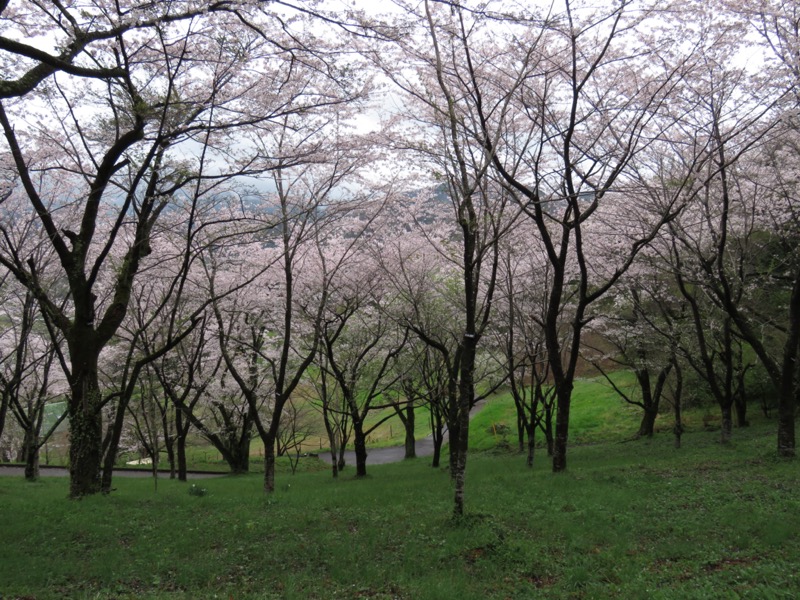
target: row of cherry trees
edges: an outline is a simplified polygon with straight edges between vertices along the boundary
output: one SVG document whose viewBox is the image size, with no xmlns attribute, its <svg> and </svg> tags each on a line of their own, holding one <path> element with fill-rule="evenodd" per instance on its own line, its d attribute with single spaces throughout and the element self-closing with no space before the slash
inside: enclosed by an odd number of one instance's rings
<svg viewBox="0 0 800 600">
<path fill-rule="evenodd" d="M 800 308 L 797 195 L 798 15 L 779 3 L 666 6 L 627 2 L 600 9 L 573 2 L 543 10 L 437 1 L 402 3 L 387 17 L 323 4 L 229 1 L 216 3 L 0 4 L 3 75 L 0 87 L 0 123 L 3 129 L 1 246 L 3 318 L 1 434 L 17 427 L 33 474 L 38 450 L 56 424 L 43 428 L 45 407 L 52 398 L 66 398 L 70 433 L 70 494 L 75 497 L 111 489 L 112 466 L 133 432 L 156 461 L 162 445 L 184 475 L 186 436 L 196 430 L 217 448 L 234 471 L 247 471 L 251 437 L 257 435 L 265 447 L 265 491 L 274 491 L 275 453 L 299 406 L 313 402 L 323 414 L 334 458 L 352 436 L 359 476 L 366 473 L 367 413 L 392 405 L 413 432 L 413 403 L 428 403 L 438 452 L 447 428 L 457 515 L 463 512 L 470 409 L 480 397 L 506 382 L 517 404 L 520 439 L 527 437 L 531 463 L 537 427 L 545 431 L 556 472 L 566 469 L 572 387 L 583 355 L 603 369 L 614 360 L 635 371 L 644 417 L 640 433 L 651 435 L 660 399 L 689 370 L 702 379 L 721 408 L 724 439 L 731 436 L 732 410 L 745 422 L 744 377 L 747 369 L 762 369 L 776 391 L 779 453 L 793 456 Z"/>
</svg>

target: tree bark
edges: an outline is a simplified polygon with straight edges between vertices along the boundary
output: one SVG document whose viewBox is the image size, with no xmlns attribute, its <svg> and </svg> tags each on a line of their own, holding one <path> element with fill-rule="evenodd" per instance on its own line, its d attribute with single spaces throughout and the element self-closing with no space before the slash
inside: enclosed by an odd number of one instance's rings
<svg viewBox="0 0 800 600">
<path fill-rule="evenodd" d="M 102 433 L 102 421 L 100 411 L 100 393 L 97 380 L 97 369 L 92 372 L 83 374 L 72 386 L 72 396 L 69 408 L 70 440 L 69 458 L 70 488 L 70 498 L 77 498 L 98 493 L 101 489 Z"/>
<path fill-rule="evenodd" d="M 474 378 L 477 341 L 474 334 L 466 334 L 461 357 L 461 380 L 459 386 L 458 408 L 459 412 L 458 426 L 459 434 L 456 450 L 456 458 L 455 463 L 451 465 L 451 472 L 455 483 L 454 504 L 454 516 L 459 519 L 464 513 L 465 480 L 468 451 L 468 445 L 470 417 L 470 413 L 474 400 Z"/>
</svg>

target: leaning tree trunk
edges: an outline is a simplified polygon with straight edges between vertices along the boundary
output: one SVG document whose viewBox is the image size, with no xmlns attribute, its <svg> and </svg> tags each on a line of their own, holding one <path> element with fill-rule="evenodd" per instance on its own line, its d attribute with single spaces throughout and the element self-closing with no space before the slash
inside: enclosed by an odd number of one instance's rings
<svg viewBox="0 0 800 600">
<path fill-rule="evenodd" d="M 431 464 L 432 468 L 439 468 L 441 460 L 441 450 L 443 443 L 443 436 L 440 431 L 438 436 L 433 436 L 433 452 Z"/>
<path fill-rule="evenodd" d="M 114 421 L 109 430 L 106 437 L 105 451 L 102 474 L 101 487 L 102 491 L 107 494 L 111 492 L 112 486 L 113 471 L 118 454 L 119 445 L 124 423 L 124 418 L 127 406 L 127 397 L 123 393 L 123 397 L 119 401 L 115 413 Z"/>
</svg>

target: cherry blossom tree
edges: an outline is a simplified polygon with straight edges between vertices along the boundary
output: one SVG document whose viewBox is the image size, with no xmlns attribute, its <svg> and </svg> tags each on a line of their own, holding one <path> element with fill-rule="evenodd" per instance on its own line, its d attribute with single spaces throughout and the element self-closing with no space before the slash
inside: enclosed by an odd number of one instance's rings
<svg viewBox="0 0 800 600">
<path fill-rule="evenodd" d="M 766 59 L 762 85 L 771 86 L 778 113 L 773 121 L 777 128 L 774 139 L 758 162 L 762 167 L 754 178 L 753 185 L 759 196 L 765 195 L 772 201 L 765 204 L 761 212 L 765 218 L 762 231 L 776 232 L 782 259 L 778 261 L 779 267 L 758 270 L 760 282 L 774 288 L 776 282 L 784 282 L 786 300 L 780 304 L 785 319 L 767 319 L 768 326 L 764 328 L 764 313 L 757 308 L 739 307 L 717 294 L 721 304 L 735 324 L 740 334 L 755 351 L 777 391 L 779 410 L 777 443 L 779 456 L 795 456 L 795 420 L 797 393 L 798 356 L 800 352 L 800 267 L 794 259 L 797 254 L 797 185 L 796 167 L 798 123 L 797 114 L 799 101 L 800 59 L 797 50 L 800 40 L 797 7 L 790 3 L 760 0 L 751 4 L 720 2 L 729 15 L 733 15 L 749 25 L 757 34 Z M 721 273 L 718 282 L 722 289 L 734 286 L 736 273 Z M 779 351 L 773 351 L 766 339 L 777 334 Z M 763 334 L 765 330 L 770 330 L 770 337 Z"/>
<path fill-rule="evenodd" d="M 514 219 L 508 214 L 509 198 L 506 190 L 488 175 L 492 160 L 491 151 L 473 135 L 480 127 L 479 113 L 474 110 L 474 86 L 469 77 L 472 65 L 464 62 L 460 46 L 467 29 L 479 40 L 485 31 L 478 13 L 463 11 L 457 5 L 427 1 L 422 4 L 401 3 L 404 13 L 399 35 L 394 39 L 394 47 L 398 53 L 375 54 L 378 64 L 403 95 L 408 110 L 404 113 L 405 124 L 396 135 L 395 145 L 406 150 L 429 188 L 419 199 L 432 204 L 439 193 L 450 212 L 445 223 L 452 233 L 443 250 L 457 270 L 461 297 L 457 301 L 464 313 L 457 315 L 459 332 L 453 346 L 426 336 L 422 328 L 409 324 L 415 334 L 442 354 L 448 366 L 451 392 L 457 393 L 455 428 L 449 430 L 452 452 L 450 468 L 455 485 L 454 515 L 463 515 L 470 411 L 475 402 L 476 372 L 480 343 L 489 324 L 498 268 L 498 240 Z M 490 69 L 488 60 L 481 68 Z M 464 19 L 473 19 L 465 26 Z"/>
<path fill-rule="evenodd" d="M 272 13 L 270 7 L 228 1 L 216 3 L 115 3 L 91 6 L 36 4 L 24 11 L 2 4 L 4 27 L 0 48 L 4 55 L 3 97 L 0 113 L 6 152 L 11 158 L 32 212 L 36 214 L 59 261 L 69 289 L 70 304 L 65 307 L 40 284 L 40 266 L 15 253 L 1 255 L 0 263 L 33 293 L 44 314 L 65 337 L 69 358 L 71 452 L 70 457 L 71 497 L 78 497 L 100 491 L 102 395 L 97 376 L 99 356 L 124 320 L 136 276 L 144 258 L 151 253 L 151 231 L 177 193 L 198 178 L 247 172 L 256 168 L 253 155 L 240 145 L 235 131 L 285 115 L 338 101 L 308 91 L 300 68 L 328 72 L 323 45 L 307 25 L 309 14 L 284 4 Z M 68 178 L 81 209 L 77 223 L 62 223 L 57 212 L 44 203 L 37 177 L 46 175 L 45 182 Z M 100 290 L 100 277 L 108 269 L 111 250 L 124 258 Z M 102 238 L 98 235 L 98 219 L 104 216 L 113 224 Z M 36 49 L 36 39 L 52 40 L 54 51 Z M 192 144 L 199 139 L 211 153 L 192 154 Z"/>
<path fill-rule="evenodd" d="M 4 289 L 2 319 L 6 326 L 0 335 L 0 386 L 2 390 L 0 398 L 0 425 L 4 425 L 8 413 L 12 415 L 23 436 L 15 459 L 25 463 L 25 478 L 34 481 L 39 475 L 39 450 L 50 438 L 64 418 L 65 412 L 43 431 L 44 418 L 47 404 L 62 397 L 66 390 L 57 365 L 58 348 L 51 338 L 31 293 L 13 282 L 5 282 L 15 289 Z"/>
<path fill-rule="evenodd" d="M 392 407 L 393 403 L 381 401 L 394 387 L 399 377 L 395 366 L 408 338 L 408 329 L 398 326 L 386 308 L 393 298 L 378 269 L 367 253 L 352 256 L 346 269 L 339 271 L 331 281 L 328 301 L 319 323 L 322 360 L 316 366 L 324 371 L 332 385 L 327 386 L 328 397 L 321 400 L 326 402 L 328 411 L 335 410 L 330 400 L 337 397 L 352 426 L 354 448 L 356 457 L 356 477 L 366 477 L 367 436 L 386 419 L 367 425 L 367 417 L 371 411 Z"/>
<path fill-rule="evenodd" d="M 587 348 L 586 352 L 593 365 L 598 369 L 609 384 L 628 403 L 642 409 L 642 417 L 636 437 L 652 437 L 655 430 L 655 422 L 662 405 L 662 400 L 668 396 L 668 380 L 673 371 L 678 368 L 679 337 L 675 330 L 674 306 L 670 306 L 670 299 L 675 304 L 676 297 L 669 294 L 668 286 L 658 279 L 648 282 L 642 276 L 626 278 L 609 297 L 614 300 L 606 315 L 593 321 L 591 331 L 606 348 Z M 620 386 L 608 372 L 609 367 L 633 370 L 637 385 L 636 394 Z"/>
<path fill-rule="evenodd" d="M 480 124 L 473 135 L 492 158 L 492 165 L 519 207 L 535 225 L 551 269 L 543 329 L 550 371 L 557 397 L 553 471 L 565 471 L 572 390 L 580 356 L 583 330 L 592 317 L 592 308 L 629 269 L 636 256 L 679 211 L 681 198 L 648 209 L 649 218 L 637 219 L 641 176 L 635 165 L 641 153 L 672 130 L 673 121 L 667 112 L 668 100 L 687 72 L 687 59 L 679 53 L 669 54 L 668 30 L 655 42 L 648 32 L 659 22 L 655 5 L 634 5 L 626 1 L 603 9 L 586 3 L 568 1 L 546 14 L 506 15 L 501 11 L 490 18 L 503 19 L 505 33 L 488 48 L 470 39 L 472 28 L 462 24 L 459 35 L 461 62 L 466 65 L 472 92 L 470 98 Z M 453 14 L 465 24 L 464 10 L 454 6 Z M 566 341 L 561 336 L 566 323 L 570 331 Z M 673 49 L 686 49 L 685 39 Z M 603 247 L 614 251 L 596 252 Z"/>
<path fill-rule="evenodd" d="M 503 242 L 500 272 L 501 289 L 494 332 L 503 351 L 509 386 L 517 413 L 517 427 L 520 453 L 527 447 L 526 465 L 533 467 L 536 429 L 541 429 L 544 433 L 549 456 L 553 451 L 553 416 L 555 389 L 549 381 L 549 365 L 545 348 L 544 329 L 546 302 L 545 289 L 540 283 L 549 279 L 549 265 L 545 258 L 544 250 L 530 243 L 531 233 L 529 223 L 520 223 Z"/>
</svg>

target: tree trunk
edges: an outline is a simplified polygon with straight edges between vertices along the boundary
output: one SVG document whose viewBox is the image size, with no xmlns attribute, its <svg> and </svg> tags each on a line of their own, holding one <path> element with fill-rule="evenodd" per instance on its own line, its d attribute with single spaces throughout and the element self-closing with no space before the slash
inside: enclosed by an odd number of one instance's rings
<svg viewBox="0 0 800 600">
<path fill-rule="evenodd" d="M 70 487 L 70 498 L 79 498 L 101 492 L 102 436 L 101 397 L 98 382 L 97 353 L 88 351 L 82 352 L 75 348 L 75 344 L 71 344 L 72 362 L 73 368 L 69 409 L 70 438 L 69 459 Z"/>
<path fill-rule="evenodd" d="M 567 466 L 568 429 L 569 425 L 572 384 L 563 383 L 561 386 L 557 385 L 557 405 L 555 434 L 553 450 L 553 472 L 562 472 L 566 470 Z"/>
<path fill-rule="evenodd" d="M 668 366 L 660 370 L 654 388 L 651 383 L 650 372 L 648 368 L 643 368 L 637 369 L 635 373 L 640 389 L 642 396 L 642 400 L 643 414 L 639 429 L 637 433 L 637 437 L 644 437 L 653 438 L 655 422 L 657 418 L 661 395 L 668 375 L 672 367 L 671 361 Z M 641 358 L 644 358 L 643 353 Z"/>
<path fill-rule="evenodd" d="M 106 436 L 105 451 L 104 455 L 101 485 L 102 492 L 108 494 L 111 490 L 113 474 L 113 470 L 117 459 L 119 444 L 124 423 L 124 418 L 127 405 L 127 400 L 124 395 L 117 404 L 114 420 Z"/>
<path fill-rule="evenodd" d="M 26 431 L 24 444 L 25 464 L 25 479 L 29 481 L 34 481 L 38 479 L 39 475 L 39 453 L 38 434 L 34 431 Z"/>
<path fill-rule="evenodd" d="M 443 437 L 440 433 L 439 437 L 434 436 L 433 441 L 433 453 L 431 465 L 434 468 L 440 468 L 441 450 L 443 442 Z"/>
<path fill-rule="evenodd" d="M 732 416 L 732 408 L 730 404 L 726 404 L 721 407 L 721 443 L 726 445 L 730 443 L 732 438 L 732 425 L 733 421 Z"/>
<path fill-rule="evenodd" d="M 795 419 L 794 398 L 790 402 L 782 399 L 779 408 L 778 435 L 778 455 L 784 457 L 791 458 L 795 456 Z"/>
<path fill-rule="evenodd" d="M 457 453 L 460 437 L 460 424 L 459 420 L 455 420 L 452 424 L 448 424 L 449 456 L 449 464 L 451 479 L 454 479 L 454 466 L 457 460 Z"/>
<path fill-rule="evenodd" d="M 459 413 L 458 426 L 459 435 L 456 447 L 456 459 L 454 464 L 451 463 L 451 474 L 455 482 L 454 505 L 454 516 L 459 519 L 464 513 L 465 479 L 469 439 L 470 411 L 474 401 L 474 379 L 476 347 L 477 342 L 474 336 L 466 337 L 462 353 L 461 374 L 461 379 L 459 387 L 458 408 Z M 451 447 L 454 445 L 451 438 Z"/>
<path fill-rule="evenodd" d="M 438 416 L 432 419 L 432 427 L 433 453 L 431 466 L 434 468 L 439 468 L 441 457 L 441 450 L 444 439 L 444 433 L 442 419 Z"/>
<path fill-rule="evenodd" d="M 175 451 L 175 441 L 178 434 L 173 435 L 171 434 L 167 417 L 168 407 L 165 407 L 162 413 L 162 429 L 164 433 L 164 446 L 166 451 L 170 474 L 170 479 L 175 479 L 176 477 L 177 469 Z"/>
<path fill-rule="evenodd" d="M 543 428 L 547 449 L 548 457 L 552 458 L 554 454 L 554 443 L 553 418 L 552 403 L 545 404 L 544 426 Z"/>
<path fill-rule="evenodd" d="M 676 361 L 676 370 L 676 386 L 673 400 L 675 425 L 674 426 L 673 431 L 675 438 L 674 445 L 676 449 L 681 449 L 681 439 L 683 431 L 681 408 L 683 382 L 682 371 Z"/>
<path fill-rule="evenodd" d="M 778 432 L 777 439 L 779 456 L 786 457 L 794 457 L 796 444 L 795 435 L 795 426 L 797 395 L 798 391 L 795 387 L 795 378 L 798 371 L 798 348 L 800 348 L 800 272 L 798 272 L 794 284 L 790 303 L 788 332 L 784 347 L 779 389 L 778 424 Z"/>
<path fill-rule="evenodd" d="M 341 443 L 338 449 L 338 456 L 336 461 L 337 463 L 338 472 L 342 472 L 346 466 L 345 454 L 346 450 L 346 444 Z"/>
<path fill-rule="evenodd" d="M 415 413 L 414 406 L 410 405 L 406 411 L 406 419 L 404 420 L 405 434 L 405 450 L 404 459 L 416 458 L 415 435 Z"/>
<path fill-rule="evenodd" d="M 736 414 L 736 422 L 738 428 L 749 427 L 749 422 L 747 419 L 747 406 L 746 399 L 742 393 L 738 393 L 736 396 L 734 405 Z"/>
<path fill-rule="evenodd" d="M 526 467 L 532 468 L 534 463 L 535 443 L 535 436 L 536 426 L 532 420 L 526 427 L 528 440 L 527 441 L 527 448 Z"/>
<path fill-rule="evenodd" d="M 353 425 L 354 443 L 354 447 L 356 459 L 356 477 L 359 478 L 367 476 L 366 466 L 367 456 L 366 441 L 366 437 L 363 431 L 363 424 L 358 420 L 354 420 Z"/>
<path fill-rule="evenodd" d="M 240 447 L 236 448 L 236 452 L 231 455 L 231 460 L 228 461 L 229 466 L 232 474 L 245 474 L 249 472 L 249 439 L 245 448 Z"/>
<path fill-rule="evenodd" d="M 338 478 L 339 470 L 338 463 L 338 459 L 336 449 L 336 447 L 332 445 L 330 450 L 331 456 L 332 476 L 334 479 Z"/>
<path fill-rule="evenodd" d="M 658 414 L 657 409 L 650 407 L 644 409 L 642 418 L 637 436 L 638 437 L 645 437 L 652 438 L 654 433 L 654 425 Z"/>
<path fill-rule="evenodd" d="M 264 489 L 265 493 L 270 494 L 275 491 L 275 440 L 270 436 L 267 437 L 269 438 L 264 441 Z"/>
<path fill-rule="evenodd" d="M 451 463 L 451 475 L 455 482 L 454 505 L 454 516 L 459 517 L 463 516 L 464 512 L 465 477 L 468 448 L 469 409 L 469 403 L 464 403 L 461 407 L 461 412 L 458 443 L 456 447 L 455 463 Z"/>
<path fill-rule="evenodd" d="M 173 480 L 177 478 L 177 468 L 175 450 L 175 445 L 174 447 L 175 439 L 170 439 L 165 442 L 165 449 L 167 453 L 167 457 L 169 468 L 169 478 Z"/>
<path fill-rule="evenodd" d="M 337 439 L 337 433 L 338 429 L 331 423 L 328 410 L 325 404 L 323 404 L 323 420 L 329 442 L 330 448 L 332 471 L 332 476 L 334 479 L 338 477 L 339 469 L 337 451 L 338 446 Z"/>
<path fill-rule="evenodd" d="M 10 393 L 4 388 L 0 393 L 0 439 L 3 433 L 8 412 L 8 408 L 10 404 Z"/>
<path fill-rule="evenodd" d="M 186 447 L 186 440 L 187 436 L 186 433 L 179 433 L 176 442 L 177 472 L 177 477 L 179 481 L 187 482 L 187 470 Z"/>
</svg>

